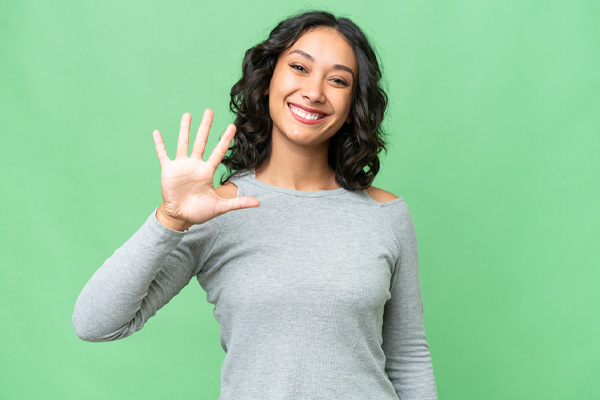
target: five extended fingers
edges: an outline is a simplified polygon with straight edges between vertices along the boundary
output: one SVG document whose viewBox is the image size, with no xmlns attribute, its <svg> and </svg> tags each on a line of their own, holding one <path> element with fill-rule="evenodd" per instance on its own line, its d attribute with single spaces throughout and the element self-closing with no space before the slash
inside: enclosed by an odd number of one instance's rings
<svg viewBox="0 0 600 400">
<path fill-rule="evenodd" d="M 213 119 L 213 110 L 207 109 L 204 113 L 193 147 L 191 158 L 202 159 Z M 215 171 L 229 149 L 229 145 L 235 134 L 236 128 L 235 124 L 230 124 L 226 129 L 207 162 Z M 178 141 L 176 158 L 182 158 L 187 156 L 189 145 L 189 131 L 192 117 L 190 113 L 184 113 L 181 121 Z M 222 200 L 219 207 L 221 213 L 227 212 L 236 209 L 259 206 L 259 201 L 251 197 L 238 197 L 233 199 Z M 153 130 L 153 137 L 161 169 L 171 161 L 168 156 L 162 136 L 158 130 Z"/>
</svg>

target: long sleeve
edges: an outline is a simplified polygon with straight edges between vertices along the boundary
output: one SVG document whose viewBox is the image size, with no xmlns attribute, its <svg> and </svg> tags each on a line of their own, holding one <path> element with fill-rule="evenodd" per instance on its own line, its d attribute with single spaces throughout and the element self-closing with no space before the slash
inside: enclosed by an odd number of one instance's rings
<svg viewBox="0 0 600 400">
<path fill-rule="evenodd" d="M 109 257 L 90 279 L 81 292 L 76 302 L 72 321 L 77 337 L 87 341 L 108 341 L 124 338 L 141 329 L 146 321 L 182 289 L 198 271 L 203 253 L 211 244 L 215 237 L 213 228 L 219 223 L 213 219 L 204 224 L 194 226 L 185 232 L 179 232 L 165 227 L 157 221 L 155 210 L 136 233 Z"/>
<path fill-rule="evenodd" d="M 423 307 L 419 273 L 417 244 L 415 228 L 407 206 L 403 201 L 386 208 L 390 213 L 388 220 L 395 234 L 399 249 L 399 256 L 392 278 L 391 289 L 391 297 L 387 302 L 384 309 L 383 336 L 383 349 L 386 356 L 386 371 L 397 392 L 399 399 L 437 399 L 437 395 L 432 362 L 424 329 L 423 314 Z"/>
</svg>

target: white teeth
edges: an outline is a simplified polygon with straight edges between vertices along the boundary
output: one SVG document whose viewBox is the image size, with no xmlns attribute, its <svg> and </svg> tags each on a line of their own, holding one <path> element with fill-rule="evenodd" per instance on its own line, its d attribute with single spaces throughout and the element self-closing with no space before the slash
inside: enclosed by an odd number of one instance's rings
<svg viewBox="0 0 600 400">
<path fill-rule="evenodd" d="M 293 113 L 305 119 L 311 120 L 315 120 L 319 119 L 319 114 L 308 113 L 303 110 L 296 107 L 290 105 L 290 109 L 291 109 Z"/>
</svg>

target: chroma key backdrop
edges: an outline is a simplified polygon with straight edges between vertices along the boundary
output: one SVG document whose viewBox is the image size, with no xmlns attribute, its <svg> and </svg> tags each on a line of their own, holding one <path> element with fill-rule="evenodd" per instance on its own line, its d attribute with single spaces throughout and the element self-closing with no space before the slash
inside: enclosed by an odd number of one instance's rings
<svg viewBox="0 0 600 400">
<path fill-rule="evenodd" d="M 220 391 L 220 365 L 225 357 L 212 307 L 195 279 L 133 336 L 110 343 L 89 343 L 78 339 L 70 323 L 76 298 L 89 278 L 141 225 L 161 202 L 159 168 L 151 132 L 160 129 L 170 155 L 174 154 L 181 115 L 190 111 L 194 135 L 204 108 L 213 108 L 215 117 L 207 148 L 210 152 L 233 117 L 228 108 L 230 87 L 239 79 L 244 51 L 265 38 L 278 21 L 305 10 L 320 9 L 353 19 L 372 40 L 383 69 L 385 87 L 390 101 L 384 125 L 390 144 L 374 184 L 404 198 L 414 219 L 418 239 L 425 328 L 440 399 L 600 399 L 600 320 L 597 309 L 600 304 L 600 210 L 600 1 L 354 1 L 105 1 L 27 0 L 0 3 L 0 103 L 1 155 L 0 204 L 1 260 L 0 399 L 218 399 Z"/>
</svg>

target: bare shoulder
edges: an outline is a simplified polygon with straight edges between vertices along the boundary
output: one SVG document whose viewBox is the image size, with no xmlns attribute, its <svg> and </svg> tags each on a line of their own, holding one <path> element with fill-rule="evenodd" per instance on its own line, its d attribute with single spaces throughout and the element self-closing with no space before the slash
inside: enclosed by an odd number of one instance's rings
<svg viewBox="0 0 600 400">
<path fill-rule="evenodd" d="M 370 186 L 370 187 L 366 189 L 367 193 L 369 194 L 372 199 L 379 203 L 383 203 L 391 201 L 395 199 L 400 198 L 399 197 L 390 192 L 373 186 Z"/>
<path fill-rule="evenodd" d="M 216 188 L 215 190 L 218 196 L 225 199 L 229 199 L 236 198 L 238 194 L 238 189 L 236 185 L 231 182 L 227 182 L 222 185 Z"/>
</svg>

